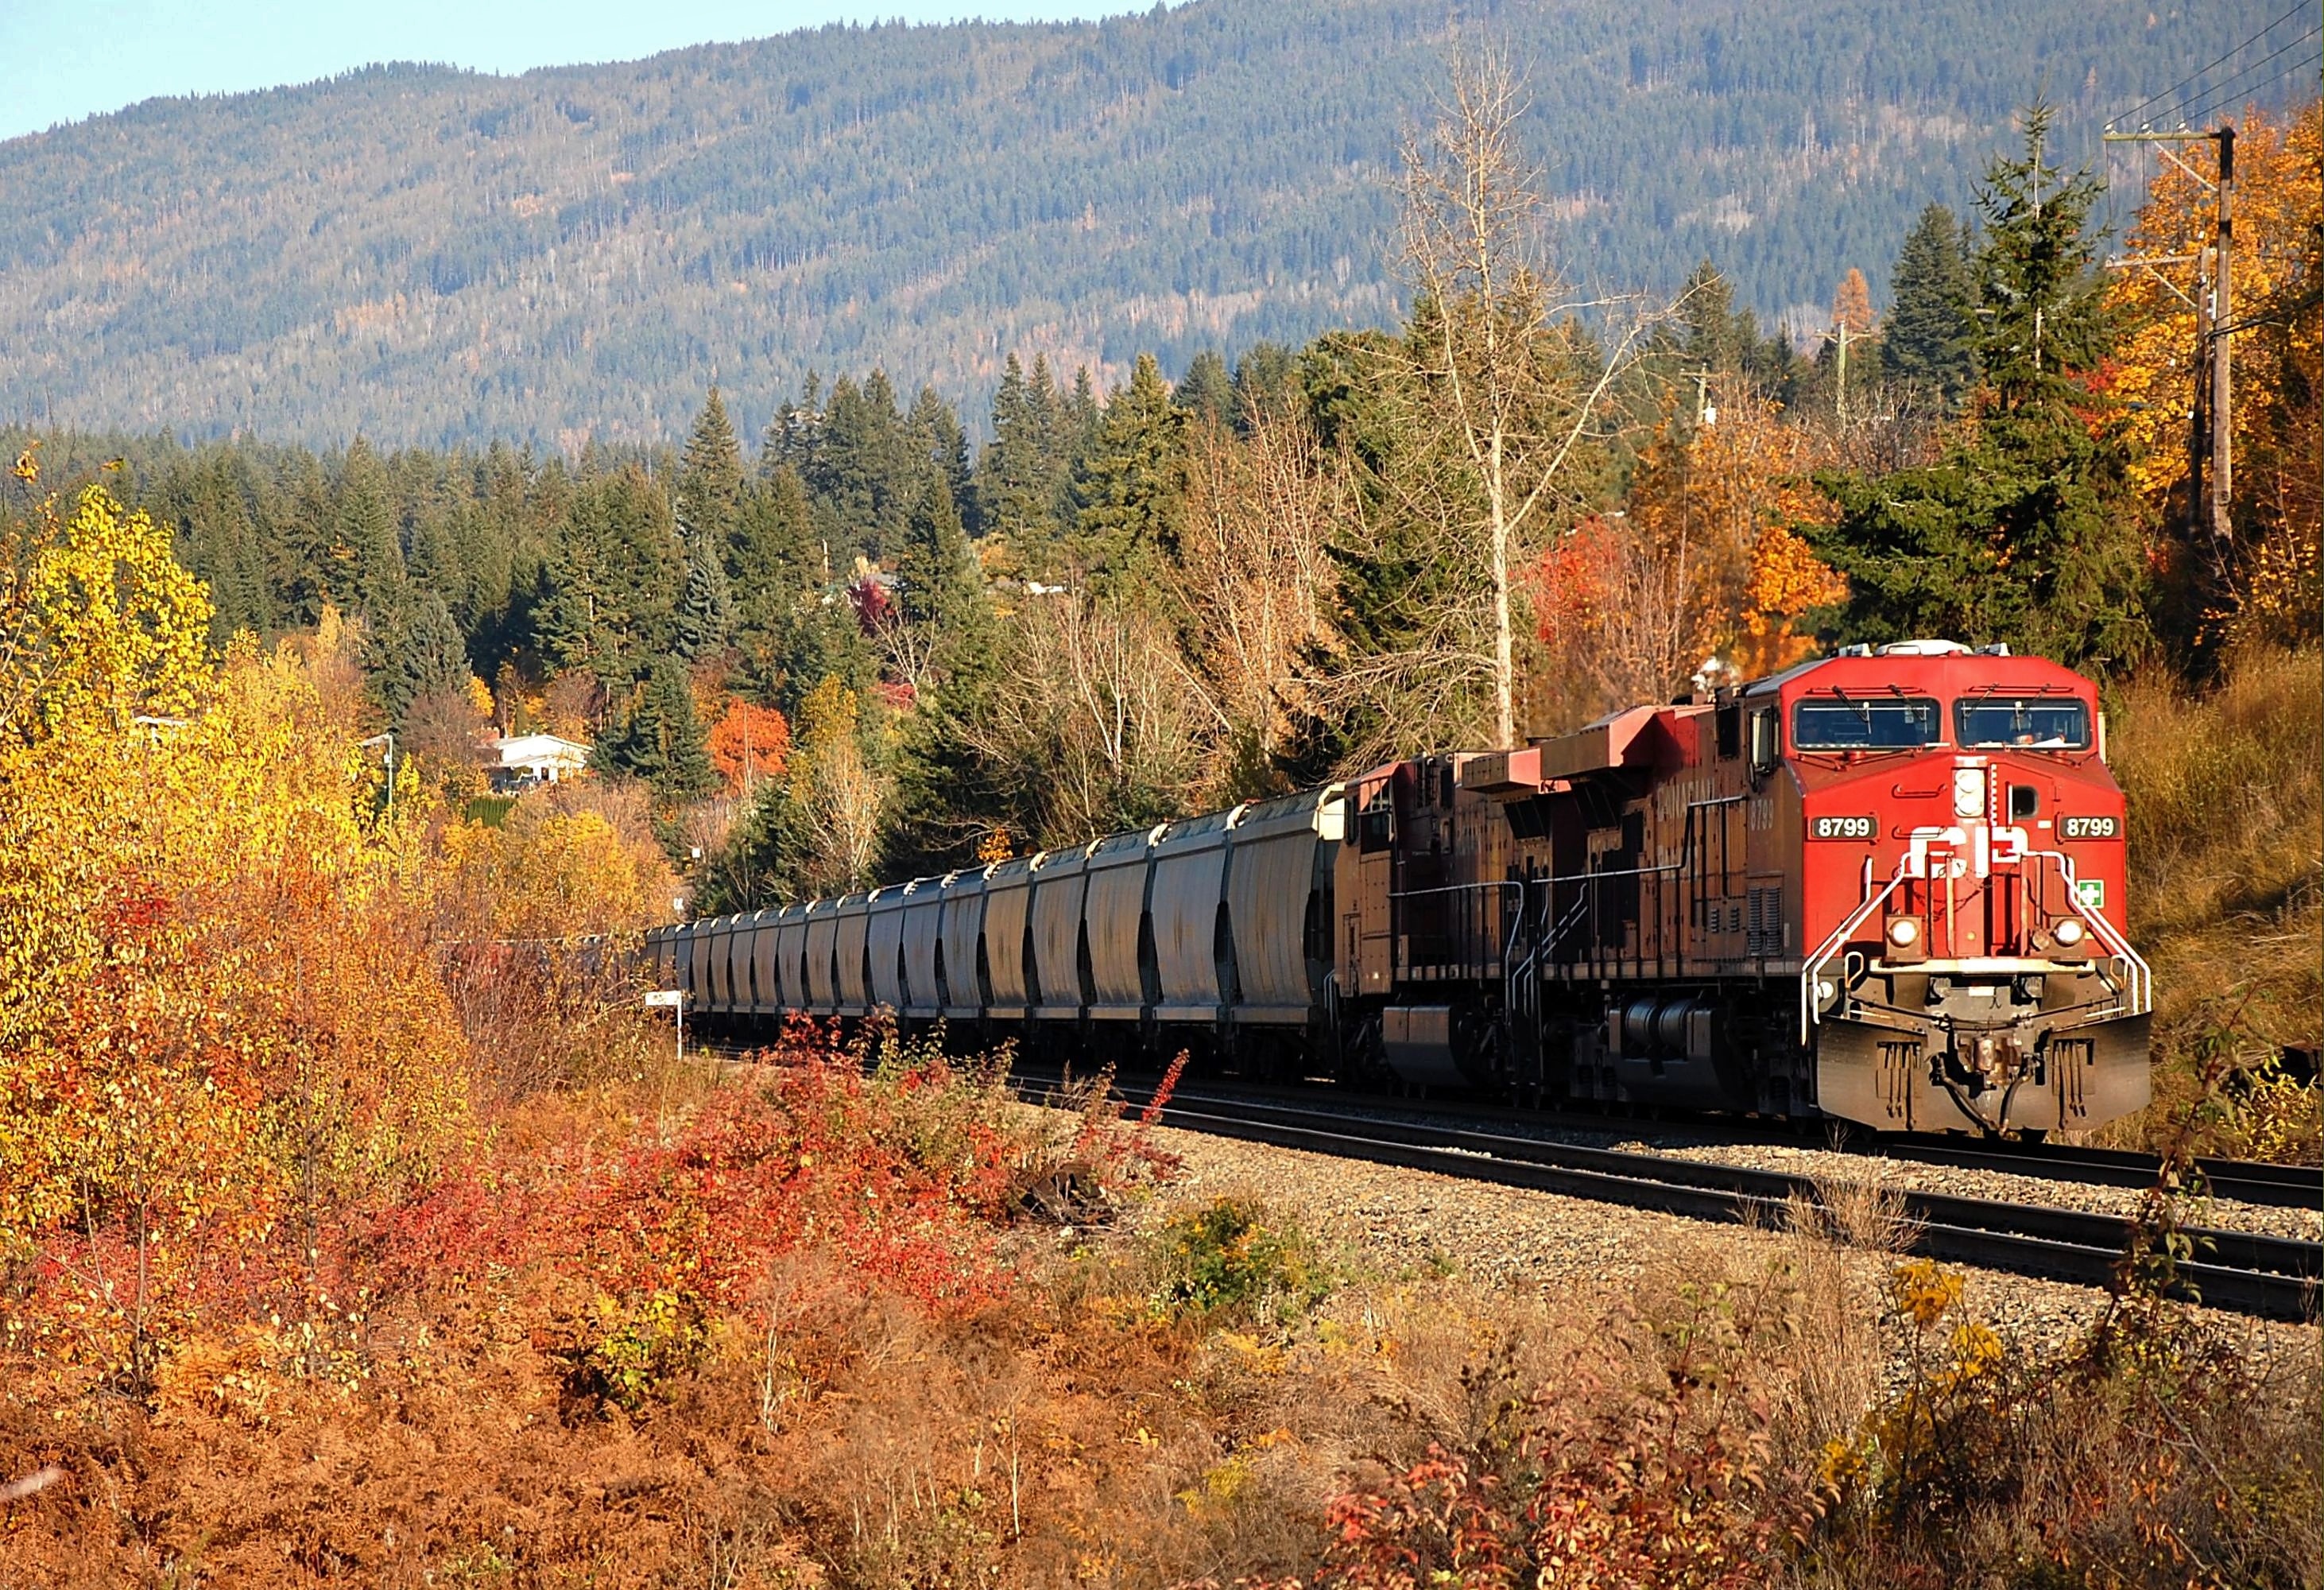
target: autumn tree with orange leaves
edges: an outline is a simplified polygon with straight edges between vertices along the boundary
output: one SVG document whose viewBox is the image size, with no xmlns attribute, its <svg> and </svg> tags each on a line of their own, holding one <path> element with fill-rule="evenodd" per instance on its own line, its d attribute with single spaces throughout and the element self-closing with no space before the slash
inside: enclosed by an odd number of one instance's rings
<svg viewBox="0 0 2324 1590">
<path fill-rule="evenodd" d="M 735 697 L 730 698 L 706 738 L 707 753 L 729 794 L 747 795 L 760 780 L 781 777 L 791 743 L 790 726 L 779 710 Z"/>
<path fill-rule="evenodd" d="M 1566 679 L 1588 681 L 1588 690 L 1563 692 L 1562 720 L 1578 721 L 1615 706 L 1668 698 L 1699 674 L 1719 679 L 1759 677 L 1800 661 L 1815 643 L 1797 627 L 1805 615 L 1845 599 L 1847 586 L 1803 541 L 1794 527 L 1828 522 L 1832 510 L 1810 476 L 1831 461 L 1829 433 L 1788 423 L 1776 405 L 1732 377 L 1720 377 L 1702 424 L 1666 419 L 1639 462 L 1619 518 L 1594 515 L 1547 553 L 1536 568 L 1535 604 L 1546 670 Z"/>
<path fill-rule="evenodd" d="M 2126 430 L 2135 447 L 2130 480 L 2150 509 L 2149 532 L 2163 578 L 2165 623 L 2200 656 L 2243 642 L 2310 642 L 2324 633 L 2324 560 L 2319 544 L 2324 338 L 2324 100 L 2285 116 L 2249 110 L 2237 128 L 2233 277 L 2235 289 L 2232 539 L 2224 546 L 2188 530 L 2189 422 L 2198 370 L 2194 257 L 2213 240 L 2217 144 L 2208 140 L 2184 145 L 2183 166 L 2162 160 L 2121 252 L 2129 256 L 2181 262 L 2121 273 L 2108 300 L 2127 329 L 2118 349 L 2113 391 L 2126 404 Z"/>
</svg>

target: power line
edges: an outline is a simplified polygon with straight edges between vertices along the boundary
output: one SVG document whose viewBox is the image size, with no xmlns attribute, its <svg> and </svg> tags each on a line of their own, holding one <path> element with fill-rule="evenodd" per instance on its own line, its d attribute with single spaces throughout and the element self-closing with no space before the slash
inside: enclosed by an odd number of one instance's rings
<svg viewBox="0 0 2324 1590">
<path fill-rule="evenodd" d="M 2163 100 L 2261 40 L 2291 18 L 2310 9 L 2310 0 L 2295 0 L 2295 4 L 2256 32 L 2236 44 L 2212 61 L 2187 75 L 2137 106 L 2117 120 L 2123 123 L 2133 121 L 2149 107 Z"/>
<path fill-rule="evenodd" d="M 2324 30 L 2324 22 L 2314 24 L 2266 55 L 2244 66 L 2223 81 L 2207 88 L 2189 98 L 2185 103 L 2191 114 L 2199 116 L 2206 112 L 2193 107 L 2210 106 L 2233 99 L 2242 91 L 2238 86 L 2255 73 L 2260 72 L 2285 55 L 2314 42 Z"/>
<path fill-rule="evenodd" d="M 2199 122 L 2233 106 L 2236 100 L 2255 98 L 2262 90 L 2324 58 L 2324 51 L 2294 63 L 2257 84 L 2241 88 L 2234 87 L 2238 79 L 2264 66 L 2289 51 L 2314 42 L 2324 30 L 2322 25 L 2242 72 L 2218 89 L 2208 92 L 2183 118 L 2190 123 Z"/>
</svg>

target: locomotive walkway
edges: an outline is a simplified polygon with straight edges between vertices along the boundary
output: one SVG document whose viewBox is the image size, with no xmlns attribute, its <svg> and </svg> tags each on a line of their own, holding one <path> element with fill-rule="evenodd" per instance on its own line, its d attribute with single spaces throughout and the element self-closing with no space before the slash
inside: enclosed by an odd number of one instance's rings
<svg viewBox="0 0 2324 1590">
<path fill-rule="evenodd" d="M 1794 1198 L 1821 1199 L 1816 1179 L 1808 1176 L 1459 1128 L 1340 1114 L 1231 1095 L 1179 1092 L 1166 1103 L 1159 1124 L 1459 1178 L 1632 1206 L 1698 1219 L 1777 1223 Z M 1949 1262 L 2093 1286 L 2109 1283 L 2134 1233 L 2119 1216 L 1908 1189 L 1895 1194 L 1912 1227 L 1911 1251 Z M 2178 1294 L 2213 1308 L 2266 1317 L 2301 1321 L 2314 1315 L 2324 1278 L 2324 1243 L 2190 1226 L 2195 1258 L 2176 1267 Z M 2127 1155 L 2103 1169 L 2126 1174 L 2139 1156 Z M 2022 1172 L 2031 1154 L 2003 1154 L 2011 1169 Z M 1122 1091 L 1132 1105 L 1144 1102 L 1133 1086 Z"/>
</svg>

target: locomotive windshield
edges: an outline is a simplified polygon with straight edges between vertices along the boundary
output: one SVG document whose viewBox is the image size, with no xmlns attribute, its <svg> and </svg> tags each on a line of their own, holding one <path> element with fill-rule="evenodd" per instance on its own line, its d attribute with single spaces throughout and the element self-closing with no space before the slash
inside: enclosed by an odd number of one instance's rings
<svg viewBox="0 0 2324 1590">
<path fill-rule="evenodd" d="M 1855 698 L 1836 690 L 1796 704 L 1793 726 L 1794 748 L 1801 751 L 1914 749 L 1937 743 L 1941 739 L 1941 716 L 1939 704 L 1932 698 L 1895 695 Z"/>
<path fill-rule="evenodd" d="M 2070 698 L 1985 698 L 1963 699 L 1955 705 L 1960 744 L 1964 748 L 2016 748 L 2054 750 L 2085 750 L 2089 744 L 2089 714 L 2084 701 Z"/>
</svg>

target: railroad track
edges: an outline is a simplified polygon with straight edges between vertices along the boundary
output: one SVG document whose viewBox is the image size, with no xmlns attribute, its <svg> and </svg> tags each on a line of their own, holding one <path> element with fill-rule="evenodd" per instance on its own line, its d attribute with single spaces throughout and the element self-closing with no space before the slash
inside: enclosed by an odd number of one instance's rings
<svg viewBox="0 0 2324 1590">
<path fill-rule="evenodd" d="M 2157 1157 L 2135 1151 L 2068 1145 L 1910 1136 L 1854 1136 L 1814 1144 L 1821 1149 L 2043 1179 L 2141 1189 L 2153 1184 L 2161 1169 Z M 1428 1116 L 1489 1131 L 1509 1121 L 1545 1128 L 1610 1134 L 1670 1132 L 1703 1141 L 1734 1144 L 1807 1143 L 1798 1129 L 1748 1132 L 1725 1122 L 1625 1117 L 1563 1111 L 1426 1103 L 1334 1087 L 1330 1097 L 1368 1110 Z M 2267 1206 L 2324 1208 L 2324 1168 L 2205 1157 L 2195 1161 L 2210 1196 Z M 1322 1086 L 1296 1089 L 1263 1085 L 1235 1085 L 1230 1094 L 1207 1077 L 1202 1086 L 1213 1095 L 1299 1107 L 1317 1099 Z M 1117 1083 L 1117 1091 L 1138 1096 L 1141 1089 L 1134 1083 Z"/>
<path fill-rule="evenodd" d="M 2145 1188 L 2154 1183 L 2160 1168 L 2155 1156 L 2132 1151 L 2060 1144 L 1984 1143 L 1956 1144 L 1904 1138 L 1866 1145 L 1869 1151 L 1901 1159 L 2012 1174 L 2124 1188 Z M 2205 1157 L 2195 1161 L 2208 1193 L 2218 1197 L 2264 1206 L 2313 1208 L 2324 1206 L 2324 1169 Z"/>
<path fill-rule="evenodd" d="M 1929 1136 L 1866 1136 L 1858 1134 L 1812 1145 L 1833 1151 L 2043 1179 L 2129 1188 L 2153 1186 L 2161 1169 L 2155 1155 L 2051 1142 L 1994 1142 Z M 1361 1108 L 1410 1114 L 1419 1114 L 1489 1131 L 1511 1121 L 1545 1128 L 1604 1133 L 1669 1132 L 1735 1145 L 1804 1141 L 1798 1127 L 1753 1132 L 1723 1121 L 1626 1117 L 1564 1111 L 1425 1102 L 1332 1086 L 1330 1097 Z M 2324 1168 L 2217 1158 L 2197 1160 L 2205 1190 L 2213 1197 L 2260 1206 L 2324 1209 Z M 1325 1085 L 1296 1087 L 1236 1082 L 1230 1096 L 1296 1107 L 1313 1105 Z M 756 1046 L 714 1040 L 704 1046 L 732 1058 L 749 1052 Z M 1117 1079 L 1116 1091 L 1142 1102 L 1148 1092 L 1136 1082 Z M 1057 1084 L 1061 1076 L 1019 1067 L 1018 1078 Z M 1204 1087 L 1220 1093 L 1216 1079 L 1205 1079 Z"/>
<path fill-rule="evenodd" d="M 1346 1116 L 1233 1095 L 1197 1093 L 1172 1096 L 1160 1117 L 1161 1124 L 1336 1156 L 1720 1221 L 1777 1221 L 1795 1197 L 1816 1200 L 1820 1190 L 1808 1176 L 1436 1125 Z M 1940 1260 L 2095 1286 L 2107 1284 L 2132 1235 L 2129 1223 L 2117 1216 L 1918 1191 L 1896 1194 L 1912 1227 L 1912 1251 Z M 2178 1267 L 2180 1294 L 2221 1309 L 2281 1319 L 2310 1318 L 2324 1276 L 2324 1243 L 2194 1227 L 2195 1259 Z M 1133 1105 L 1145 1102 L 1134 1087 L 1125 1095 Z"/>
</svg>

